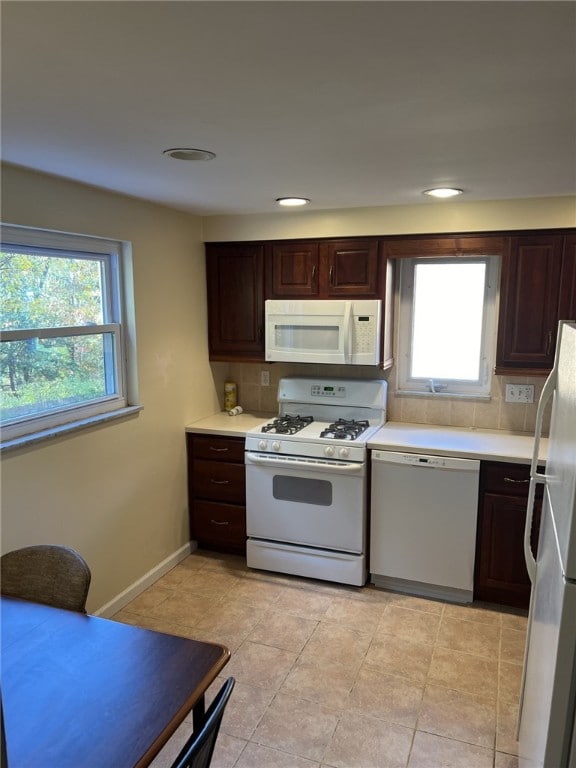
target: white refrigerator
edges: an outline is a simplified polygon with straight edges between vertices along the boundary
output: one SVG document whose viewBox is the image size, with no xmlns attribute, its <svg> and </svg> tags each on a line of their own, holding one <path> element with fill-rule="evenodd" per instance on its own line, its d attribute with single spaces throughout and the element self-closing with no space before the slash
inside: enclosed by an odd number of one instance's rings
<svg viewBox="0 0 576 768">
<path fill-rule="evenodd" d="M 519 768 L 576 768 L 576 437 L 576 324 L 564 322 L 559 325 L 558 343 L 554 368 L 544 387 L 538 409 L 535 443 L 535 456 L 532 465 L 525 546 L 527 564 L 532 583 L 519 727 Z M 535 561 L 529 550 L 529 534 L 535 485 L 543 483 L 543 504 L 538 551 Z M 544 473 L 537 473 L 538 444 L 544 410 L 551 398 L 552 402 L 548 456 Z"/>
</svg>

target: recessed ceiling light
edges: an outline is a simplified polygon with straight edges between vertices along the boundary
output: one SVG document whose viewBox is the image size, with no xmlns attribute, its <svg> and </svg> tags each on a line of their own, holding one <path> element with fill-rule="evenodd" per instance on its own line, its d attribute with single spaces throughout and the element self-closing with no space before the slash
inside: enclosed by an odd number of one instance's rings
<svg viewBox="0 0 576 768">
<path fill-rule="evenodd" d="M 275 199 L 279 205 L 291 207 L 302 206 L 307 204 L 311 201 L 309 199 L 298 197 L 283 197 Z"/>
<path fill-rule="evenodd" d="M 163 151 L 163 154 L 179 160 L 192 161 L 205 161 L 210 160 L 216 157 L 215 153 L 205 150 L 194 148 L 171 148 Z"/>
<path fill-rule="evenodd" d="M 439 198 L 447 198 L 457 196 L 463 193 L 463 189 L 451 188 L 434 188 L 432 189 L 424 190 L 424 194 L 434 197 Z"/>
</svg>

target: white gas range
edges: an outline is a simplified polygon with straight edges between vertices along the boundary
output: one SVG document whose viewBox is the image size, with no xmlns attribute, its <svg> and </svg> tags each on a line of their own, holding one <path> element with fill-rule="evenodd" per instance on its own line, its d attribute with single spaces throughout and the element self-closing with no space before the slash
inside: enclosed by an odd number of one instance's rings
<svg viewBox="0 0 576 768">
<path fill-rule="evenodd" d="M 278 395 L 279 413 L 277 418 L 251 430 L 246 434 L 247 563 L 251 567 L 357 585 L 365 584 L 366 577 L 366 554 L 367 440 L 385 423 L 387 384 L 382 380 L 306 378 L 290 377 L 280 380 Z"/>
</svg>

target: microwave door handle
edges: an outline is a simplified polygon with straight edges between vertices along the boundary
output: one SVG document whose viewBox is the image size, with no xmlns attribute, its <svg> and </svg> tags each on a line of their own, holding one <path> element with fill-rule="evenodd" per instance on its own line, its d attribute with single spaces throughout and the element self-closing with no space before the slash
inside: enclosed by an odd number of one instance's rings
<svg viewBox="0 0 576 768">
<path fill-rule="evenodd" d="M 352 339 L 352 302 L 346 300 L 344 310 L 343 333 L 344 334 L 343 345 L 344 363 L 348 364 L 352 363 L 351 355 Z"/>
</svg>

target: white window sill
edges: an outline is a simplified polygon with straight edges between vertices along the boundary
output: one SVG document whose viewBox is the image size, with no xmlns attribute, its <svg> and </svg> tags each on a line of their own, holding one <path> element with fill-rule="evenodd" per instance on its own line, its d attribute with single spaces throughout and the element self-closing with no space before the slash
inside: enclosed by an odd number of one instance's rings
<svg viewBox="0 0 576 768">
<path fill-rule="evenodd" d="M 400 397 L 408 397 L 441 398 L 462 399 L 482 401 L 487 402 L 491 400 L 491 396 L 487 395 L 472 393 L 466 393 L 448 392 L 444 391 L 440 392 L 421 391 L 411 390 L 396 390 L 393 394 Z"/>
<path fill-rule="evenodd" d="M 101 425 L 107 422 L 134 416 L 144 408 L 138 404 L 137 406 L 129 406 L 121 409 L 80 420 L 12 439 L 0 442 L 0 452 L 4 453 L 8 451 L 32 446 L 38 443 L 61 437 L 71 433 L 92 427 Z"/>
</svg>

